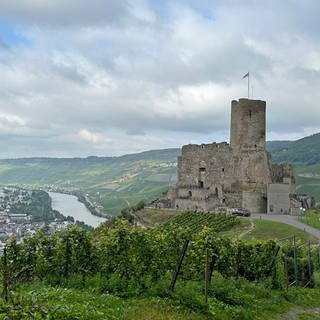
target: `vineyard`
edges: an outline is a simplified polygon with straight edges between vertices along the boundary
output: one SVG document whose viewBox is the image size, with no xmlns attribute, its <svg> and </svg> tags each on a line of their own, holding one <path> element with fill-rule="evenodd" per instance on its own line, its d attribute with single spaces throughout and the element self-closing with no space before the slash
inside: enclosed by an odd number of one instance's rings
<svg viewBox="0 0 320 320">
<path fill-rule="evenodd" d="M 320 209 L 317 209 L 313 210 L 307 210 L 300 218 L 299 216 L 300 221 L 317 229 L 320 229 Z"/>
<path fill-rule="evenodd" d="M 209 228 L 215 232 L 226 231 L 239 224 L 240 220 L 235 216 L 225 213 L 204 212 L 194 211 L 186 211 L 176 216 L 167 222 L 163 227 L 169 229 L 179 227 L 188 228 L 194 234 L 198 233 L 205 227 Z"/>
<path fill-rule="evenodd" d="M 67 288 L 71 285 L 84 289 L 89 288 L 95 292 L 112 294 L 119 297 L 134 297 L 149 293 L 170 297 L 173 293 L 175 284 L 172 279 L 183 282 L 185 287 L 188 283 L 198 283 L 198 288 L 207 276 L 208 269 L 211 277 L 217 276 L 226 279 L 243 279 L 250 282 L 263 283 L 277 290 L 298 286 L 311 288 L 315 286 L 314 271 L 319 271 L 319 247 L 296 242 L 294 238 L 286 239 L 280 242 L 272 241 L 236 241 L 217 236 L 215 231 L 224 230 L 237 222 L 237 218 L 223 214 L 214 214 L 185 212 L 163 228 L 144 229 L 132 226 L 123 220 L 118 220 L 113 227 L 102 226 L 93 232 L 85 231 L 74 226 L 64 231 L 53 234 L 39 233 L 19 244 L 14 238 L 7 244 L 1 262 L 1 268 L 4 304 L 0 308 L 0 314 L 4 311 L 10 315 L 7 319 L 24 319 L 16 307 L 19 288 L 27 283 L 40 282 L 53 287 Z M 209 305 L 217 303 L 217 296 L 223 294 L 214 286 L 209 292 Z M 34 318 L 41 319 L 41 306 L 35 307 Z M 78 318 L 67 317 L 62 312 L 61 319 L 86 319 L 79 314 Z M 226 304 L 232 298 L 223 296 Z M 205 270 L 205 254 L 208 264 Z M 15 310 L 17 316 L 10 314 Z M 94 319 L 105 319 L 98 316 Z M 196 303 L 188 301 L 188 305 Z M 214 228 L 208 227 L 209 222 Z M 21 298 L 21 304 L 26 302 Z M 195 216 L 201 217 L 196 221 Z"/>
</svg>

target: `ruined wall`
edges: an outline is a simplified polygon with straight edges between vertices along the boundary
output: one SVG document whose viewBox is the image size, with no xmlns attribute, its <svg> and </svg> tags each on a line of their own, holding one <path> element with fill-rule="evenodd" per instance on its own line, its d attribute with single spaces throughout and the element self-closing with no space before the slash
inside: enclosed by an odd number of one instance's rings
<svg viewBox="0 0 320 320">
<path fill-rule="evenodd" d="M 250 210 L 251 212 L 260 213 L 265 213 L 267 209 L 267 197 L 266 193 L 262 193 L 254 191 L 244 191 L 243 194 L 242 203 L 241 207 Z"/>
<path fill-rule="evenodd" d="M 294 170 L 294 166 L 291 164 L 287 163 L 283 163 L 281 164 L 273 164 L 272 167 L 272 179 L 274 183 L 282 183 L 289 184 L 290 188 L 289 192 L 294 194 L 295 190 L 295 183 Z"/>
<path fill-rule="evenodd" d="M 225 206 L 229 208 L 238 208 L 242 207 L 242 201 L 243 201 L 242 197 L 243 193 L 241 192 L 226 192 L 224 195 L 225 202 L 222 201 L 222 206 Z"/>
<path fill-rule="evenodd" d="M 174 208 L 180 210 L 193 210 L 208 211 L 212 210 L 217 207 L 221 206 L 220 201 L 216 198 L 214 198 L 206 200 L 198 200 L 190 198 L 188 199 L 177 198 L 174 202 Z"/>
<path fill-rule="evenodd" d="M 301 207 L 305 209 L 311 209 L 315 207 L 316 203 L 314 197 L 308 196 L 310 195 L 300 194 L 292 194 L 291 197 L 291 199 L 294 199 L 300 203 L 300 206 L 298 207 Z"/>
<path fill-rule="evenodd" d="M 224 192 L 234 192 L 254 190 L 266 193 L 266 183 L 271 182 L 272 180 L 270 155 L 264 151 L 252 151 L 234 152 L 227 143 L 219 144 L 215 144 L 191 145 L 187 145 L 182 148 L 182 154 L 179 158 L 178 163 L 178 179 L 177 188 L 187 188 L 198 187 L 204 189 L 208 188 L 212 193 L 216 194 L 221 198 Z"/>
<path fill-rule="evenodd" d="M 166 201 L 165 205 L 171 202 L 172 207 L 177 209 L 212 210 L 218 207 L 227 207 L 231 208 L 242 207 L 253 212 L 267 212 L 267 188 L 269 184 L 280 183 L 288 187 L 290 192 L 294 192 L 294 185 L 293 166 L 288 164 L 272 165 L 270 154 L 265 149 L 265 138 L 266 124 L 265 119 L 266 105 L 265 101 L 257 100 L 241 99 L 237 101 L 232 101 L 230 139 L 230 146 L 227 142 L 197 145 L 191 144 L 183 146 L 181 155 L 178 159 L 178 176 L 177 185 L 174 192 L 169 195 L 170 201 Z M 278 200 L 276 191 L 271 191 L 271 200 L 274 206 L 276 205 L 283 210 L 287 211 L 287 196 L 281 195 Z"/>
<path fill-rule="evenodd" d="M 181 155 L 178 160 L 178 178 L 177 187 L 194 186 L 205 188 L 211 187 L 215 185 L 220 185 L 232 173 L 230 160 L 231 156 L 231 149 L 227 143 L 211 144 L 193 145 L 187 145 L 183 146 Z"/>
</svg>

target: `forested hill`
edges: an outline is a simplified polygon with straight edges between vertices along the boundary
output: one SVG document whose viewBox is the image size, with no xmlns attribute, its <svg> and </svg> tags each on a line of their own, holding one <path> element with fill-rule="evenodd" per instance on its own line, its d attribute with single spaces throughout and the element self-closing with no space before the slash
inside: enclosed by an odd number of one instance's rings
<svg viewBox="0 0 320 320">
<path fill-rule="evenodd" d="M 310 165 L 316 164 L 320 164 L 320 133 L 315 134 L 295 141 L 272 141 L 267 143 L 267 148 L 272 154 L 272 158 L 274 162 L 281 162 L 300 163 Z"/>
<path fill-rule="evenodd" d="M 267 141 L 266 144 L 266 148 L 269 152 L 273 153 L 280 150 L 288 148 L 288 145 L 293 141 L 286 140 L 282 140 L 284 141 Z"/>
</svg>

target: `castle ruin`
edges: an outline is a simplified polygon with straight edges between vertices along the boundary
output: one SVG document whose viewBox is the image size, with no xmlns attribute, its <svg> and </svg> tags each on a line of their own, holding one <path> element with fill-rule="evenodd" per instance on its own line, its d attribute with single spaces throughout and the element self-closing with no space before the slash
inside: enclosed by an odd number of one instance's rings
<svg viewBox="0 0 320 320">
<path fill-rule="evenodd" d="M 182 147 L 182 153 L 178 160 L 178 177 L 176 187 L 170 191 L 158 202 L 158 206 L 172 208 L 180 210 L 190 209 L 195 210 L 214 210 L 218 208 L 244 208 L 251 212 L 295 214 L 302 204 L 293 197 L 295 190 L 295 182 L 292 164 L 272 164 L 271 157 L 265 148 L 266 144 L 266 102 L 261 100 L 239 99 L 239 101 L 232 101 L 231 112 L 230 145 L 227 142 L 197 145 L 191 144 Z"/>
</svg>

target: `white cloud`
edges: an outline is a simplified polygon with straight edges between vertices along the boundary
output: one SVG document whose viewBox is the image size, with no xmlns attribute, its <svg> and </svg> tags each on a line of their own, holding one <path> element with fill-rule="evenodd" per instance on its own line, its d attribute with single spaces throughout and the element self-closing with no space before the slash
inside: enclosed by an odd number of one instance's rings
<svg viewBox="0 0 320 320">
<path fill-rule="evenodd" d="M 93 143 L 98 143 L 103 141 L 104 140 L 102 136 L 103 135 L 97 134 L 99 133 L 90 132 L 89 130 L 85 129 L 81 129 L 78 133 L 78 135 L 82 140 L 87 141 Z"/>
<path fill-rule="evenodd" d="M 0 132 L 3 134 L 26 134 L 28 131 L 26 127 L 26 121 L 20 117 L 12 114 L 8 114 L 0 112 Z"/>
</svg>

